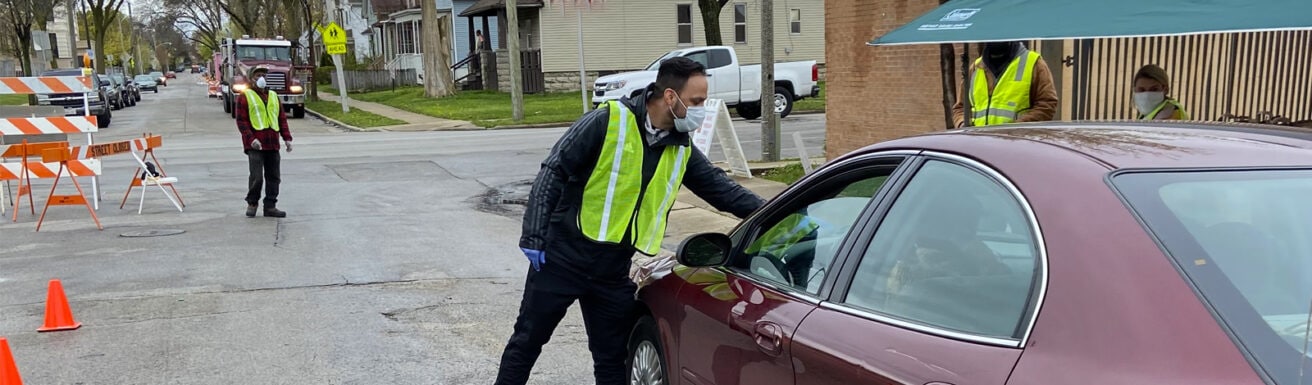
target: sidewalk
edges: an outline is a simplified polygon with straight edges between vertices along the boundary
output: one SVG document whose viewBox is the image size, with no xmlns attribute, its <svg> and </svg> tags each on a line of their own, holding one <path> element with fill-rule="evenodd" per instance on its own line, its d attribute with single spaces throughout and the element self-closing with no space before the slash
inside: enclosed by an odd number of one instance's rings
<svg viewBox="0 0 1312 385">
<path fill-rule="evenodd" d="M 348 102 L 349 108 L 358 109 L 379 115 L 403 121 L 407 124 L 378 127 L 369 130 L 408 132 L 424 131 L 459 130 L 482 129 L 469 122 L 439 118 L 410 112 L 380 104 L 357 100 L 352 98 Z M 340 102 L 340 95 L 336 95 L 320 92 L 318 94 L 320 100 Z"/>
</svg>

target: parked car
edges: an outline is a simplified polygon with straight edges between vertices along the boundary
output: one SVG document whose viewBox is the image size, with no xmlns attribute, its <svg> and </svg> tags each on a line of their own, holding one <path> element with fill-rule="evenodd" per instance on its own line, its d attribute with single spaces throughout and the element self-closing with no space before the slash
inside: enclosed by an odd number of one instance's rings
<svg viewBox="0 0 1312 385">
<path fill-rule="evenodd" d="M 640 290 L 642 316 L 631 333 L 629 365 L 635 384 L 1147 384 L 1309 384 L 1312 362 L 1307 349 L 1312 289 L 1312 145 L 1312 130 L 1268 126 L 1154 122 L 1146 123 L 1043 123 L 931 134 L 881 143 L 844 155 L 798 181 L 727 234 L 699 234 L 680 244 L 674 271 Z"/>
<path fill-rule="evenodd" d="M 158 84 L 153 76 L 149 75 L 136 75 L 133 80 L 139 90 L 148 91 L 152 91 L 155 93 L 159 93 Z"/>
<path fill-rule="evenodd" d="M 67 116 L 80 116 L 86 114 L 88 106 L 91 114 L 97 116 L 98 128 L 107 128 L 111 121 L 112 113 L 109 101 L 110 97 L 101 86 L 97 86 L 89 99 L 82 93 L 56 94 L 41 94 L 37 95 L 38 105 L 58 106 L 63 107 Z M 81 69 L 63 69 L 43 72 L 41 76 L 83 76 Z M 99 85 L 104 84 L 100 76 L 93 73 L 91 77 L 92 84 Z"/>
<path fill-rule="evenodd" d="M 169 79 L 175 79 L 176 77 L 176 73 L 173 71 L 168 71 L 165 75 L 166 78 Z"/>
<path fill-rule="evenodd" d="M 141 100 L 141 94 L 140 89 L 137 85 L 135 81 L 129 81 L 125 74 L 115 74 L 114 78 L 119 82 L 126 85 L 129 90 L 130 90 L 133 97 L 133 105 L 134 105 Z"/>
<path fill-rule="evenodd" d="M 654 61 L 642 71 L 622 73 L 600 77 L 595 83 L 593 102 L 594 106 L 609 100 L 616 100 L 633 94 L 655 81 L 660 64 L 665 60 L 674 57 L 686 57 L 705 65 L 709 77 L 709 98 L 724 100 L 728 106 L 736 106 L 738 115 L 746 119 L 760 118 L 760 65 L 740 65 L 734 48 L 727 46 L 707 46 L 670 51 Z M 791 113 L 794 102 L 805 98 L 818 96 L 820 91 L 818 83 L 818 67 L 816 61 L 796 61 L 792 62 L 779 62 L 774 65 L 775 77 L 774 103 L 776 112 L 785 118 Z"/>
<path fill-rule="evenodd" d="M 115 82 L 108 75 L 102 74 L 99 76 L 100 82 L 100 86 L 108 97 L 108 100 L 112 109 L 117 110 L 123 109 L 126 105 L 126 99 L 123 95 L 124 91 L 123 87 Z"/>
<path fill-rule="evenodd" d="M 158 85 L 163 86 L 167 86 L 167 77 L 163 73 L 158 71 L 153 71 L 149 75 L 155 78 Z"/>
</svg>

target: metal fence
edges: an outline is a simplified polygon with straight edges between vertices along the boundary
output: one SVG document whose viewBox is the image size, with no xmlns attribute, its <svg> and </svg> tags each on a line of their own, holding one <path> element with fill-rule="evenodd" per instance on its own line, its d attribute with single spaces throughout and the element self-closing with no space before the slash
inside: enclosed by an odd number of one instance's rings
<svg viewBox="0 0 1312 385">
<path fill-rule="evenodd" d="M 383 70 L 367 70 L 347 71 L 343 72 L 346 83 L 345 89 L 349 91 L 361 91 L 385 89 L 397 86 L 419 85 L 416 70 L 412 69 L 402 69 L 397 71 Z M 334 71 L 332 75 L 332 84 L 334 88 L 342 89 Z M 395 78 L 392 77 L 395 72 Z"/>
<path fill-rule="evenodd" d="M 1255 120 L 1279 116 L 1294 122 L 1312 120 L 1312 31 L 1279 31 L 1142 38 L 1090 39 L 1065 41 L 1069 70 L 1064 74 L 1068 83 L 1063 96 L 1065 119 L 1131 119 L 1135 117 L 1131 85 L 1136 71 L 1145 64 L 1158 64 L 1171 76 L 1171 94 L 1181 102 L 1195 120 Z"/>
</svg>

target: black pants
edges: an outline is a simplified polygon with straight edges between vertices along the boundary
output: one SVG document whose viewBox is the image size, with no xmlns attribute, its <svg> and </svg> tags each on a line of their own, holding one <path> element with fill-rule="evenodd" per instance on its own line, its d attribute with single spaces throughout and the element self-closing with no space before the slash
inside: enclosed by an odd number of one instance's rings
<svg viewBox="0 0 1312 385">
<path fill-rule="evenodd" d="M 253 206 L 260 202 L 261 190 L 264 189 L 264 198 L 263 202 L 266 209 L 275 208 L 279 192 L 280 178 L 280 153 L 276 150 L 247 150 L 250 171 L 248 191 L 246 202 Z"/>
<path fill-rule="evenodd" d="M 631 331 L 635 306 L 634 294 L 637 287 L 625 277 L 609 282 L 591 280 L 552 264 L 549 259 L 540 271 L 529 270 L 519 314 L 511 337 L 503 354 L 495 385 L 522 385 L 526 383 L 530 373 L 542 350 L 557 326 L 575 300 L 580 302 L 590 349 L 593 359 L 596 385 L 618 385 L 626 383 L 627 340 Z"/>
</svg>

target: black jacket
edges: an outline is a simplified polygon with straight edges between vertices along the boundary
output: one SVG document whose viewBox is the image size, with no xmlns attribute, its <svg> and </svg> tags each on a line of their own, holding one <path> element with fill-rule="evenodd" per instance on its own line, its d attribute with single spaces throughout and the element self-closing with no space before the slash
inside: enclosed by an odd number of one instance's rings
<svg viewBox="0 0 1312 385">
<path fill-rule="evenodd" d="M 605 244 L 589 240 L 578 228 L 578 217 L 584 189 L 604 145 L 609 122 L 609 110 L 604 106 L 587 114 L 573 124 L 558 141 L 542 164 L 532 189 L 524 219 L 520 248 L 545 251 L 547 263 L 559 266 L 594 279 L 611 280 L 626 279 L 631 259 L 636 250 L 626 234 L 624 241 L 618 244 Z M 699 151 L 693 149 L 681 184 L 716 208 L 744 218 L 765 203 L 760 197 L 730 179 L 723 170 L 715 166 Z M 635 114 L 645 147 L 643 165 L 643 189 L 653 176 L 665 146 L 691 146 L 689 134 L 671 131 L 655 143 L 643 127 L 647 119 L 646 101 L 655 91 L 650 85 L 645 92 L 632 98 L 624 98 L 619 101 Z"/>
</svg>

